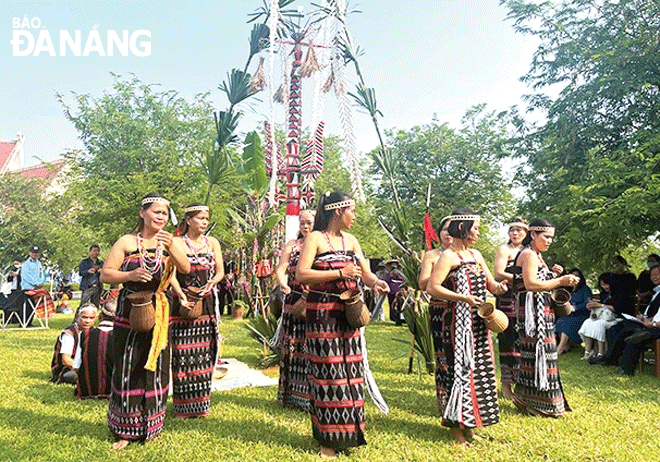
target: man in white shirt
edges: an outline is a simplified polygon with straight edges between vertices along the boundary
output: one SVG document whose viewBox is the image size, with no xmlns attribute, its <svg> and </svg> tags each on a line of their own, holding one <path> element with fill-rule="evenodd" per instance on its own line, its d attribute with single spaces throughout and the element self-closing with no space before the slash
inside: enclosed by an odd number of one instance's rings
<svg viewBox="0 0 660 462">
<path fill-rule="evenodd" d="M 98 310 L 96 306 L 92 304 L 86 304 L 78 310 L 78 316 L 74 324 L 63 330 L 56 343 L 51 364 L 52 375 L 51 380 L 56 383 L 65 383 L 76 384 L 77 373 L 73 370 L 74 364 L 75 352 L 78 345 L 80 331 L 88 329 L 93 326 L 97 316 Z"/>
</svg>

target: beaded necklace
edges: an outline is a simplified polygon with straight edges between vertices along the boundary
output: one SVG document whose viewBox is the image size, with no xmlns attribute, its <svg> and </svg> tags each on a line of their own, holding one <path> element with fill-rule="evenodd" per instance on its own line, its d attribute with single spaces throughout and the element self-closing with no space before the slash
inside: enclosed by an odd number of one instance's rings
<svg viewBox="0 0 660 462">
<path fill-rule="evenodd" d="M 330 250 L 334 253 L 338 254 L 337 250 L 334 248 L 331 242 L 327 233 L 328 232 L 323 232 Z M 342 244 L 342 248 L 343 254 L 346 254 L 346 250 L 345 243 L 344 235 L 345 234 L 341 233 Z"/>
<path fill-rule="evenodd" d="M 449 246 L 457 255 L 460 261 L 466 265 L 467 269 L 475 275 L 479 275 L 482 271 L 481 267 L 477 262 L 471 249 L 468 249 L 468 251 L 472 257 L 475 263 L 474 264 L 465 262 L 463 258 L 459 252 L 453 246 Z"/>
<path fill-rule="evenodd" d="M 161 264 L 163 261 L 163 247 L 162 242 L 158 241 L 154 257 L 150 257 L 149 253 L 145 247 L 143 237 L 141 233 L 138 233 L 136 237 L 137 247 L 139 258 L 140 267 L 146 270 L 152 275 L 159 271 Z"/>
<path fill-rule="evenodd" d="M 208 244 L 208 239 L 209 238 L 204 235 L 202 235 L 202 243 L 199 247 L 195 246 L 191 239 L 188 237 L 187 233 L 183 236 L 186 243 L 187 245 L 192 252 L 195 257 L 198 257 L 198 254 L 203 250 L 207 248 Z"/>
</svg>

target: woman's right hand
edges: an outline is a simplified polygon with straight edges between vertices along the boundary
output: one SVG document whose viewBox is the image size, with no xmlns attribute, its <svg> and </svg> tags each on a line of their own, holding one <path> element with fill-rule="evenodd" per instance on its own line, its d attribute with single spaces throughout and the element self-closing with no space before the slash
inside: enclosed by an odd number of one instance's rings
<svg viewBox="0 0 660 462">
<path fill-rule="evenodd" d="M 465 295 L 463 300 L 471 306 L 474 307 L 481 305 L 485 302 L 481 299 L 475 296 L 471 295 Z"/>
<path fill-rule="evenodd" d="M 291 293 L 291 288 L 287 285 L 289 284 L 283 283 L 285 284 L 280 284 L 280 289 L 281 293 L 287 295 Z"/>
<path fill-rule="evenodd" d="M 142 268 L 136 268 L 128 273 L 130 281 L 139 282 L 147 282 L 151 281 L 152 277 L 150 272 Z"/>
</svg>

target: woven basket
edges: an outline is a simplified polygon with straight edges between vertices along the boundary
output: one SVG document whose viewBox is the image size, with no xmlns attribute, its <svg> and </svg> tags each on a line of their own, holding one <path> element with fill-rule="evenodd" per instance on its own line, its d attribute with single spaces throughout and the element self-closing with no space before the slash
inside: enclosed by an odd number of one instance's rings
<svg viewBox="0 0 660 462">
<path fill-rule="evenodd" d="M 340 295 L 340 299 L 344 302 L 345 307 L 344 307 L 347 320 L 350 326 L 357 329 L 366 326 L 370 320 L 370 314 L 365 304 L 362 300 L 360 290 L 356 289 L 353 289 L 342 292 Z"/>
<path fill-rule="evenodd" d="M 479 316 L 483 319 L 488 329 L 496 333 L 500 333 L 505 331 L 509 324 L 509 320 L 505 313 L 497 309 L 490 303 L 486 302 L 478 307 L 477 312 Z"/>
<path fill-rule="evenodd" d="M 155 308 L 152 301 L 154 293 L 153 292 L 143 291 L 128 294 L 126 301 L 131 306 L 129 318 L 131 329 L 138 332 L 149 332 L 155 325 L 156 321 L 155 312 Z"/>
<path fill-rule="evenodd" d="M 194 302 L 193 306 L 187 306 L 179 305 L 179 311 L 181 318 L 188 320 L 195 320 L 202 314 L 203 304 L 204 297 L 200 296 L 199 294 L 202 290 L 202 288 L 194 287 L 189 287 L 184 290 L 188 302 Z"/>
<path fill-rule="evenodd" d="M 301 296 L 292 306 L 292 315 L 296 318 L 302 320 L 306 320 L 306 302 L 308 291 L 303 291 Z"/>
</svg>

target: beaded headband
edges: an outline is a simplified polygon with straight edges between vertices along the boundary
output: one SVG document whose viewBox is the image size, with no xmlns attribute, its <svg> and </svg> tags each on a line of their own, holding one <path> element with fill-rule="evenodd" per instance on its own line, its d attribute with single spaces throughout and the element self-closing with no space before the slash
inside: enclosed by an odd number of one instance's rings
<svg viewBox="0 0 660 462">
<path fill-rule="evenodd" d="M 169 206 L 169 202 L 166 198 L 162 197 L 157 197 L 153 196 L 151 197 L 146 197 L 142 199 L 142 206 L 152 203 L 164 203 Z"/>
<path fill-rule="evenodd" d="M 186 214 L 191 212 L 202 211 L 209 211 L 209 207 L 204 205 L 195 205 L 197 206 L 193 206 L 187 207 L 185 208 L 185 212 Z"/>
<path fill-rule="evenodd" d="M 555 229 L 555 227 L 551 226 L 530 226 L 529 229 L 529 231 L 541 232 L 546 232 L 551 231 Z"/>
<path fill-rule="evenodd" d="M 477 215 L 450 215 L 446 217 L 441 221 L 448 220 L 449 222 L 454 221 L 479 221 L 481 216 Z"/>
<path fill-rule="evenodd" d="M 348 207 L 354 205 L 355 205 L 355 201 L 352 199 L 342 201 L 329 204 L 328 204 L 324 206 L 324 210 L 327 211 L 340 208 Z"/>
<path fill-rule="evenodd" d="M 528 225 L 526 223 L 522 222 L 511 222 L 513 223 L 509 223 L 508 226 L 509 228 L 516 227 L 522 228 L 526 230 L 528 229 Z"/>
</svg>

